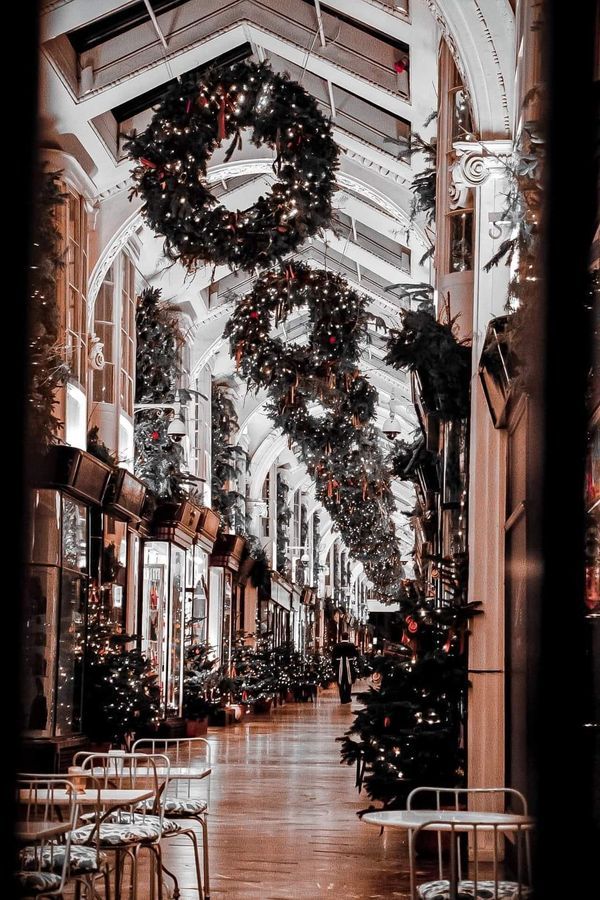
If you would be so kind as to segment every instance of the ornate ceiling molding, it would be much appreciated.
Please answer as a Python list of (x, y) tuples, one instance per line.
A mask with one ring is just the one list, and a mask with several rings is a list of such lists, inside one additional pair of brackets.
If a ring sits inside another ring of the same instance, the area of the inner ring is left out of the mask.
[[(507, 73), (502, 68), (509, 65), (514, 53), (514, 17), (507, 3), (487, 3), (489, 10), (484, 14), (485, 0), (425, 0), (446, 41), (470, 99), (475, 119), (475, 125), (481, 134), (488, 135), (503, 133), (510, 136), (512, 128), (512, 84), (507, 84)], [(497, 19), (495, 31), (490, 24), (490, 14)], [(488, 78), (488, 73), (494, 72), (494, 79)]]

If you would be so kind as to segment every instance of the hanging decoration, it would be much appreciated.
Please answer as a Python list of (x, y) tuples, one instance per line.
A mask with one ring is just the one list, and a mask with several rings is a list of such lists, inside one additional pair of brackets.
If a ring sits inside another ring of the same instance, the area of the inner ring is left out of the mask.
[(59, 274), (64, 264), (61, 235), (57, 222), (60, 206), (64, 203), (65, 195), (60, 192), (60, 172), (44, 173), (40, 177), (40, 187), (35, 211), (34, 236), (30, 272), (28, 321), (29, 331), (29, 381), (27, 393), (27, 443), (29, 447), (43, 450), (57, 441), (61, 423), (54, 413), (56, 388), (65, 383), (70, 371), (58, 344), (59, 320), (56, 291)]
[(276, 520), (277, 528), (276, 562), (277, 570), (283, 576), (291, 579), (291, 562), (287, 548), (289, 544), (291, 512), (289, 504), (289, 486), (282, 473), (278, 471), (276, 483), (276, 504), (277, 516)]
[[(241, 299), (225, 329), (240, 373), (255, 390), (266, 388), (270, 401), (267, 411), (274, 423), (287, 435), (315, 480), (317, 497), (328, 510), (352, 556), (363, 562), (370, 577), (382, 592), (401, 576), (401, 564), (392, 516), (395, 506), (391, 492), (390, 474), (380, 448), (379, 434), (373, 424), (378, 393), (358, 369), (362, 349), (368, 338), (367, 325), (373, 320), (379, 328), (385, 324), (366, 311), (367, 299), (351, 289), (341, 276), (294, 262), (282, 270), (266, 273), (256, 281), (253, 291)], [(301, 343), (287, 342), (272, 334), (273, 327), (285, 322), (294, 310), (306, 308), (308, 340)]]
[[(266, 64), (243, 62), (178, 81), (164, 96), (147, 128), (140, 134), (131, 136), (125, 147), (134, 163), (132, 195), (142, 197), (144, 217), (154, 231), (165, 236), (165, 254), (170, 260), (177, 260), (191, 270), (204, 263), (253, 270), (271, 265), (299, 247), (309, 237), (329, 226), (339, 150), (331, 135), (331, 128), (314, 99), (298, 84), (275, 72)], [(266, 145), (276, 152), (273, 167), (276, 179), (268, 194), (260, 196), (249, 209), (232, 211), (217, 203), (206, 182), (207, 165), (215, 150), (228, 140), (225, 163), (241, 145), (244, 128), (250, 130), (249, 140), (257, 146)]]
[(428, 294), (422, 291), (416, 295), (420, 301), (416, 309), (405, 309), (401, 315), (401, 328), (391, 331), (388, 341), (385, 362), (397, 369), (406, 369), (418, 373), (431, 412), (437, 413), (443, 421), (466, 418), (469, 414), (471, 366), (471, 348), (458, 341), (454, 334), (455, 318), (446, 324), (438, 322), (435, 317), (431, 300), (433, 292), (431, 287)]

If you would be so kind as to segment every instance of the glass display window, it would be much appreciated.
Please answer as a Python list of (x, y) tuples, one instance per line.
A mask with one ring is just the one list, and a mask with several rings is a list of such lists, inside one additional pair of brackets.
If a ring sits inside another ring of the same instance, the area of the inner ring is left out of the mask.
[(147, 541), (144, 546), (143, 589), (141, 620), (140, 624), (142, 651), (150, 661), (158, 676), (162, 710), (164, 716), (181, 715), (183, 666), (186, 557), (186, 552), (167, 541)]
[(193, 644), (205, 644), (208, 639), (208, 554), (197, 545), (187, 556), (187, 568), (185, 610), (185, 644), (187, 648)]
[(22, 725), (28, 735), (39, 737), (72, 735), (80, 732), (83, 679), (83, 662), (89, 577), (89, 507), (59, 491), (46, 489), (31, 492), (31, 531), (24, 617), (24, 649), (22, 680)]

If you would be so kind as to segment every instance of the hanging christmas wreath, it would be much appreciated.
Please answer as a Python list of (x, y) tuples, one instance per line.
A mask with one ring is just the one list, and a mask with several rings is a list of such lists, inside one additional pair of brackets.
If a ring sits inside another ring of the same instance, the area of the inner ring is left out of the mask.
[[(367, 326), (370, 321), (383, 328), (384, 322), (368, 314), (366, 298), (351, 289), (345, 280), (334, 272), (316, 271), (297, 263), (280, 271), (264, 273), (256, 282), (253, 291), (241, 299), (225, 329), (239, 371), (253, 389), (266, 388), (270, 400), (266, 410), (273, 422), (285, 433), (315, 479), (317, 496), (326, 507), (354, 558), (363, 561), (373, 581), (384, 591), (401, 577), (402, 571), (392, 517), (394, 505), (390, 484), (390, 473), (379, 446), (378, 434), (373, 424), (378, 392), (358, 370), (361, 352), (368, 337)], [(306, 309), (308, 321), (302, 342), (283, 341), (273, 330), (296, 310)]]
[[(200, 263), (224, 264), (249, 270), (272, 265), (330, 223), (339, 150), (331, 135), (331, 128), (312, 97), (299, 84), (273, 72), (268, 65), (244, 62), (213, 70), (175, 84), (163, 98), (147, 128), (140, 135), (133, 135), (124, 147), (134, 162), (132, 195), (142, 196), (144, 217), (154, 231), (165, 236), (165, 253), (171, 260), (179, 260), (190, 270)], [(273, 168), (276, 180), (268, 194), (259, 196), (254, 205), (243, 211), (232, 211), (216, 201), (206, 182), (207, 163), (217, 147), (229, 139), (225, 162), (242, 143), (242, 131), (250, 128), (250, 140), (257, 146), (266, 144), (276, 152)]]
[[(240, 372), (256, 390), (261, 387), (268, 389), (271, 401), (276, 405), (281, 425), (294, 440), (303, 435), (311, 437), (318, 452), (326, 452), (328, 443), (338, 443), (374, 417), (377, 392), (357, 368), (362, 348), (367, 338), (367, 324), (374, 318), (366, 311), (366, 298), (352, 290), (344, 279), (335, 273), (318, 270), (297, 263), (282, 270), (265, 273), (256, 282), (253, 290), (240, 301), (226, 327), (225, 336), (229, 336), (231, 348)], [(271, 332), (296, 309), (306, 308), (308, 316), (308, 342), (297, 343), (284, 340)]]

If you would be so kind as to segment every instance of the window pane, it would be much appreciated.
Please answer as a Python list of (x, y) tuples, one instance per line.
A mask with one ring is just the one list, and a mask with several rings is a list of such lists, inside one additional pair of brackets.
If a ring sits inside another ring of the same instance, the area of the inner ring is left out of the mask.
[(50, 565), (60, 565), (60, 496), (57, 491), (47, 490), (39, 490), (31, 492), (32, 509), (31, 520), (32, 524), (29, 560), (34, 563), (42, 563)]
[(472, 269), (472, 236), (473, 216), (472, 212), (466, 211), (450, 217), (450, 272), (460, 272)]
[(56, 620), (58, 603), (59, 569), (37, 566), (30, 566), (24, 610), (23, 659), (21, 694), (22, 702), (22, 726), (26, 732), (39, 736), (51, 734), (54, 699), (54, 675), (56, 639)]
[(88, 569), (87, 512), (87, 507), (63, 495), (63, 565), (86, 573)]
[(56, 734), (61, 735), (78, 732), (81, 727), (82, 661), (85, 625), (85, 605), (87, 590), (87, 578), (73, 572), (63, 570), (62, 576), (58, 644), (58, 670), (57, 689)]

